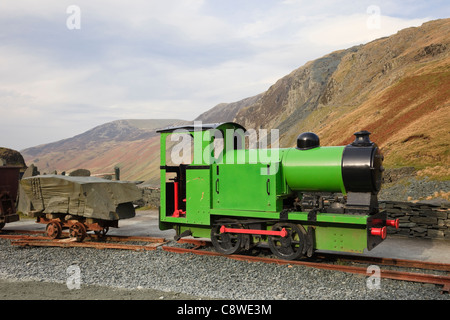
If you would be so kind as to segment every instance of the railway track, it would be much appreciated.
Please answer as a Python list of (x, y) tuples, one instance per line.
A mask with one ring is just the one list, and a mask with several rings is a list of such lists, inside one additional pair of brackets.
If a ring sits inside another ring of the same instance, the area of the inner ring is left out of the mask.
[[(170, 246), (162, 246), (162, 249), (170, 252), (183, 253), (190, 253), (202, 255), (223, 256), (232, 259), (256, 262), (272, 263), (282, 265), (298, 265), (328, 270), (339, 271), (356, 274), (361, 274), (369, 276), (367, 267), (337, 264), (333, 263), (295, 260), (285, 260), (256, 256), (251, 256), (238, 254), (230, 255), (223, 255), (213, 251), (201, 250), (200, 249), (211, 244), (204, 241), (190, 239), (182, 242), (193, 244), (194, 248), (185, 248)], [(326, 254), (322, 258), (339, 260), (368, 265), (382, 265), (398, 267), (450, 272), (450, 264), (398, 259), (356, 256), (348, 255)], [(417, 282), (442, 285), (441, 293), (450, 293), (450, 276), (425, 273), (380, 269), (380, 278)]]
[[(122, 236), (101, 236), (94, 234), (89, 234), (85, 242), (77, 242), (76, 238), (70, 238), (67, 232), (62, 233), (63, 238), (59, 239), (53, 239), (50, 237), (44, 236), (44, 232), (37, 231), (5, 230), (7, 234), (0, 234), (0, 238), (8, 239), (11, 240), (11, 245), (20, 246), (29, 246), (64, 247), (80, 247), (102, 249), (114, 249), (139, 251), (144, 250), (156, 250), (157, 247), (162, 245), (166, 242), (164, 238), (150, 237)], [(143, 242), (149, 244), (123, 244), (123, 242)], [(19, 233), (34, 234), (32, 235), (15, 234)]]
[[(193, 239), (182, 239), (177, 242), (192, 244), (192, 248), (164, 245), (168, 242), (163, 238), (123, 236), (98, 236), (90, 233), (84, 242), (76, 242), (76, 238), (69, 238), (68, 232), (62, 234), (68, 238), (55, 239), (45, 236), (42, 231), (3, 230), (0, 238), (11, 240), (11, 245), (26, 247), (27, 246), (70, 247), (81, 247), (103, 249), (136, 250), (134, 251), (155, 250), (160, 246), (163, 250), (176, 253), (190, 253), (199, 255), (220, 256), (242, 261), (271, 263), (281, 265), (299, 265), (309, 267), (364, 275), (369, 276), (367, 265), (377, 265), (430, 270), (444, 272), (450, 272), (450, 264), (398, 259), (359, 256), (340, 254), (316, 254), (317, 261), (287, 260), (239, 254), (225, 255), (206, 249), (212, 245), (209, 241)], [(381, 278), (434, 284), (442, 286), (441, 293), (450, 293), (450, 276), (444, 275), (384, 269), (380, 269), (379, 275)], [(344, 265), (340, 263), (328, 263), (329, 261), (345, 261), (352, 264), (363, 264), (366, 266)], [(146, 242), (149, 244), (123, 244), (123, 242)], [(16, 233), (26, 233), (25, 235)]]

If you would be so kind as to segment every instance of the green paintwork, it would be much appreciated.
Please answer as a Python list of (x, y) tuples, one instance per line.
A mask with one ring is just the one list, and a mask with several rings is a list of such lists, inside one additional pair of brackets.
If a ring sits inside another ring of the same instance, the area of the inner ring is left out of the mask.
[(183, 231), (190, 230), (195, 237), (200, 238), (209, 238), (210, 236), (211, 229), (209, 226), (205, 227), (206, 226), (185, 225), (180, 225), (180, 229), (179, 231), (180, 235)]
[[(167, 225), (162, 223), (165, 219), (166, 215), (166, 205), (165, 207), (166, 199), (166, 184), (165, 186), (166, 178), (166, 170), (161, 168), (160, 173), (160, 206), (159, 210), (160, 222), (160, 230), (166, 230), (171, 228)], [(160, 166), (166, 166), (166, 140), (169, 133), (160, 133)]]
[(342, 157), (344, 148), (342, 145), (338, 147), (319, 147), (307, 150), (298, 150), (294, 148), (289, 149), (284, 155), (282, 162), (283, 169), (285, 173), (286, 181), (291, 189), (297, 191), (339, 192), (346, 194), (343, 182), (341, 168)]
[(280, 182), (279, 175), (262, 175), (261, 171), (268, 171), (267, 165), (258, 163), (256, 164), (239, 164), (233, 165), (227, 164), (213, 165), (213, 201), (212, 208), (217, 209), (252, 210), (257, 211), (274, 211), (278, 212), (282, 210), (282, 200), (277, 197), (277, 188)]
[(186, 215), (186, 223), (193, 224), (210, 225), (210, 209), (211, 205), (210, 192), (210, 169), (190, 169), (186, 171), (186, 187), (187, 191), (186, 202), (186, 213), (190, 213)]
[(324, 225), (315, 226), (315, 242), (314, 246), (316, 250), (324, 250), (348, 252), (353, 252), (362, 253), (367, 246), (367, 231), (365, 226), (359, 227), (352, 225), (341, 225), (332, 224), (323, 226)]
[[(161, 132), (161, 192), (160, 225), (161, 230), (175, 228), (178, 234), (190, 229), (194, 237), (209, 237), (212, 222), (220, 218), (251, 218), (273, 220), (266, 225), (268, 230), (280, 217), (280, 213), (283, 209), (283, 200), (298, 191), (340, 192), (346, 194), (342, 178), (341, 165), (344, 147), (320, 147), (308, 150), (298, 150), (294, 148), (261, 150), (234, 150), (223, 152), (215, 158), (213, 152), (215, 131), (203, 130), (195, 130), (188, 132), (193, 136), (194, 146), (193, 162), (186, 170), (186, 216), (172, 217), (170, 212), (166, 212), (166, 146), (166, 140), (170, 134), (178, 134), (178, 132)], [(369, 216), (332, 213), (317, 213), (315, 221), (308, 221), (308, 212), (288, 212), (288, 221), (301, 224), (306, 228), (314, 228), (315, 239), (314, 249), (338, 251), (361, 252), (367, 247), (367, 232)], [(237, 128), (229, 123), (217, 128), (222, 131), (225, 146), (231, 140), (224, 130)]]

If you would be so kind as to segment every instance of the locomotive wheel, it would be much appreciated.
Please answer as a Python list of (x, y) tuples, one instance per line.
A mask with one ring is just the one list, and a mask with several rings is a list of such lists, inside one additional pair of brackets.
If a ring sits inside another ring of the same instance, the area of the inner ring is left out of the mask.
[(62, 231), (62, 227), (60, 223), (55, 221), (47, 224), (46, 229), (46, 235), (51, 238), (54, 239), (60, 238)]
[(303, 249), (305, 244), (306, 236), (305, 238), (306, 232), (303, 226), (291, 223), (285, 223), (281, 222), (274, 225), (272, 228), (273, 231), (281, 231), (284, 227), (288, 234), (286, 237), (274, 236), (269, 236), (268, 241), (269, 246), (273, 254), (282, 259), (289, 260), (294, 260), (300, 258), (303, 254)]
[(85, 238), (87, 234), (86, 231), (85, 225), (79, 222), (76, 222), (70, 227), (69, 232), (69, 236), (72, 238), (76, 238), (77, 242), (82, 242)]
[(214, 226), (211, 230), (211, 241), (216, 251), (222, 254), (228, 254), (226, 255), (238, 253), (241, 249), (241, 245), (243, 240), (243, 234), (221, 233), (220, 231), (221, 225), (217, 225), (219, 226)]

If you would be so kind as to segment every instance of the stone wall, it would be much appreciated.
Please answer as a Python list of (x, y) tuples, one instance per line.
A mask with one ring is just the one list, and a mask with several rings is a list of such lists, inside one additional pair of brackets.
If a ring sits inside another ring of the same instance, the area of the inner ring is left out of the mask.
[(159, 208), (160, 198), (160, 189), (155, 187), (142, 186), (138, 186), (138, 187), (142, 192), (142, 199), (134, 203), (140, 207), (146, 207), (150, 209), (157, 209)]
[(380, 209), (386, 210), (389, 218), (394, 219), (399, 219), (399, 229), (388, 228), (388, 233), (411, 237), (438, 239), (450, 240), (450, 203), (448, 202), (435, 203), (427, 202), (419, 202), (415, 203), (411, 202), (380, 201)]

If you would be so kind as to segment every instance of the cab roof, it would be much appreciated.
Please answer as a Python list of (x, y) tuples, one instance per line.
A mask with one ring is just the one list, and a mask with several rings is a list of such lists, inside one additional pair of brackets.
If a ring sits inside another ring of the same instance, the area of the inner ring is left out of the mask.
[(204, 131), (212, 129), (216, 129), (220, 130), (227, 129), (242, 129), (245, 133), (246, 129), (244, 127), (237, 123), (231, 122), (220, 122), (222, 123), (218, 123), (204, 124), (203, 123), (197, 124), (195, 123), (190, 125), (176, 126), (167, 127), (162, 129), (156, 130), (156, 132), (161, 133), (169, 133), (173, 132), (177, 130), (196, 131)]

